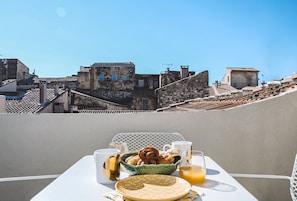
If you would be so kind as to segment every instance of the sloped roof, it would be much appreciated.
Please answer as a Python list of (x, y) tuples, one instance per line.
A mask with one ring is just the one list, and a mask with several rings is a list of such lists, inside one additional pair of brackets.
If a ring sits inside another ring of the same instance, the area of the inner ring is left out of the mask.
[(231, 94), (224, 94), (216, 96), (211, 96), (204, 98), (199, 98), (185, 101), (181, 103), (173, 104), (167, 107), (157, 109), (158, 112), (163, 111), (182, 111), (205, 110), (222, 110), (235, 107), (241, 105), (254, 102), (278, 95), (291, 90), (297, 90), (296, 83), (288, 83), (290, 84), (276, 85), (264, 85), (259, 89), (258, 89), (246, 94), (242, 92)]
[(71, 90), (71, 94), (72, 93), (82, 96), (86, 97), (99, 101), (104, 102), (104, 103), (116, 106), (126, 107), (125, 106), (117, 103), (105, 100), (97, 97), (91, 96), (91, 95), (80, 92), (79, 91)]
[[(42, 108), (46, 107), (47, 104), (40, 104), (40, 90), (38, 89), (31, 89), (33, 90), (28, 90), (24, 95), (16, 97), (7, 97), (6, 104), (6, 112), (9, 113), (38, 113)], [(47, 95), (48, 103), (52, 102), (55, 98), (56, 99), (59, 95), (58, 96), (54, 94), (54, 89), (47, 89)], [(65, 92), (65, 90), (59, 89), (59, 94), (61, 94)]]
[(211, 86), (210, 95), (217, 95), (227, 93), (240, 91), (235, 88), (227, 84), (220, 83), (216, 83)]
[(13, 82), (16, 82), (16, 79), (7, 79), (3, 81), (2, 81), (1, 85), (3, 86)]

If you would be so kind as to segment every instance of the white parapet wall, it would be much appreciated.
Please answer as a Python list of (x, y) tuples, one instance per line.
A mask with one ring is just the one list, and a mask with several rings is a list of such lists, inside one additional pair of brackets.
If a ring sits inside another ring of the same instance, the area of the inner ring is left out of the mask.
[[(296, 124), (297, 114), (297, 91), (267, 100), (226, 110), (212, 111), (133, 113), (74, 114), (0, 114), (0, 177), (7, 177), (60, 174), (85, 155), (92, 154), (94, 150), (107, 147), (113, 136), (118, 132), (145, 131), (179, 132), (188, 140), (193, 141), (193, 148), (202, 150), (216, 161), (229, 172), (236, 173), (250, 173), (290, 175), (292, 170), (293, 162), (297, 149), (297, 128)], [(271, 182), (267, 180), (247, 179), (241, 179), (240, 182), (247, 188), (260, 200), (289, 200), (289, 183), (285, 181)], [(48, 184), (52, 179), (41, 180), (4, 182), (0, 183), (0, 190), (1, 200), (28, 200)]]

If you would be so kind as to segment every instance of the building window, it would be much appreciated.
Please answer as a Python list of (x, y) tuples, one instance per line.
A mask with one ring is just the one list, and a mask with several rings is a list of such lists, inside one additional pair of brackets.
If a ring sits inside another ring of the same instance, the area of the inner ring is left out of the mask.
[(122, 80), (125, 81), (127, 80), (127, 75), (123, 74), (125, 75), (122, 75)]
[(154, 87), (153, 83), (154, 85), (154, 83), (153, 79), (149, 79), (148, 81), (149, 89), (153, 89)]
[(118, 79), (118, 75), (116, 74), (112, 74), (111, 79), (113, 80), (111, 81), (116, 81)]
[(104, 80), (104, 74), (101, 73), (99, 76), (99, 80), (102, 81)]
[(159, 83), (156, 79), (154, 82), (154, 88), (158, 88), (159, 84)]
[(149, 106), (148, 103), (148, 99), (143, 98), (142, 101), (142, 109), (144, 110), (148, 110)]
[(144, 80), (138, 80), (138, 87), (144, 87)]

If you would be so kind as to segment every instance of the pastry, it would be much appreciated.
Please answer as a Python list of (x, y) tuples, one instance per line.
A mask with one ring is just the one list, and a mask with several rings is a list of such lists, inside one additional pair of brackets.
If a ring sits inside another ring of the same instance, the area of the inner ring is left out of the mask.
[(160, 151), (153, 147), (149, 146), (148, 146), (138, 151), (138, 155), (129, 156), (129, 157), (125, 159), (125, 162), (128, 164), (134, 165), (136, 166), (148, 164), (173, 164), (176, 160), (177, 162), (177, 155), (176, 151), (174, 152), (168, 152)]

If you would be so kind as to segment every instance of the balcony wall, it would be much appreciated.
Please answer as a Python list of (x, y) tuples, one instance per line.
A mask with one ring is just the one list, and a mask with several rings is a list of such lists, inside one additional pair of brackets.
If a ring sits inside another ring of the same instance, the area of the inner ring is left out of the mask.
[[(194, 142), (193, 148), (202, 150), (216, 161), (229, 172), (244, 173), (279, 174), (291, 175), (294, 157), (297, 150), (297, 128), (296, 124), (297, 114), (297, 91), (281, 96), (272, 98), (268, 100), (222, 111), (171, 112), (151, 113), (93, 114), (25, 114), (21, 115), (9, 114), (0, 114), (0, 177), (54, 174), (62, 173), (84, 155), (92, 154), (94, 150), (106, 147), (115, 133), (134, 131), (171, 131), (178, 132), (184, 135), (186, 139)], [(241, 183), (260, 200), (289, 200), (289, 181), (272, 181), (265, 179), (239, 179)], [(0, 183), (0, 200), (10, 201), (19, 200), (28, 200), (50, 183), (51, 179), (41, 180), (10, 182)]]

